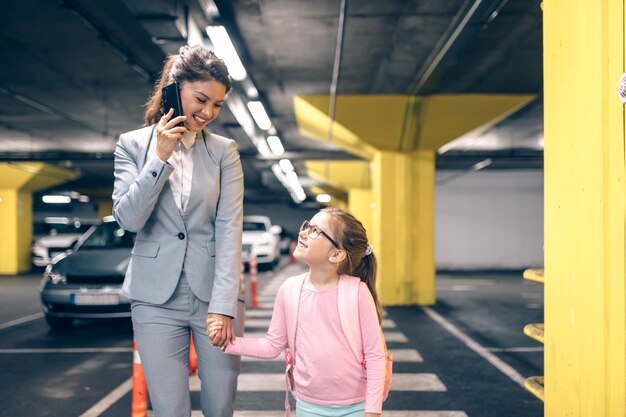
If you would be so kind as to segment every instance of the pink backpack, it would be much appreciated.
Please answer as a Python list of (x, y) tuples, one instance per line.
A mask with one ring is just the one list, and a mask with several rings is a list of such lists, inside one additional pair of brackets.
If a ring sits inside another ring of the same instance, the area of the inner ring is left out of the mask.
[[(362, 336), (358, 316), (355, 316), (354, 311), (358, 311), (358, 293), (361, 280), (357, 277), (341, 274), (338, 286), (338, 309), (343, 332), (356, 360), (366, 369), (366, 364), (363, 351)], [(302, 274), (288, 279), (285, 283), (285, 308), (287, 320), (287, 328), (289, 348), (285, 348), (286, 370), (286, 383), (288, 391), (294, 392), (293, 368), (295, 357), (295, 341), (300, 294), (306, 274)], [(383, 401), (387, 399), (391, 387), (393, 358), (392, 354), (388, 353), (385, 340), (381, 330), (385, 354), (385, 371), (383, 395)], [(285, 415), (290, 416), (290, 408), (287, 393), (286, 395), (285, 406), (287, 411)]]

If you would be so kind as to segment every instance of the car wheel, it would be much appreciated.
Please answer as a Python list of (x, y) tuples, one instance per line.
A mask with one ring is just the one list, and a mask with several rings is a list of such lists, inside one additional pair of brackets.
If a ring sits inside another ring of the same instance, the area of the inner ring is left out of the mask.
[(73, 319), (64, 317), (52, 317), (54, 316), (45, 315), (45, 318), (48, 325), (50, 327), (53, 329), (63, 329), (71, 326), (73, 322)]

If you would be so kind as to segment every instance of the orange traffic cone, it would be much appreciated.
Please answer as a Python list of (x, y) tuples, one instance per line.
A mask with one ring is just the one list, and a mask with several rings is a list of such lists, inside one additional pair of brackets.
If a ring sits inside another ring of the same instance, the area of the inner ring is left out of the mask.
[(136, 342), (134, 342), (133, 358), (132, 385), (132, 393), (131, 416), (134, 417), (147, 417), (148, 396), (147, 385), (140, 358)]
[(258, 266), (257, 259), (255, 255), (251, 255), (249, 260), (250, 270), (249, 272), (250, 276), (251, 301), (251, 308), (258, 308), (257, 287), (257, 280)]
[[(189, 363), (189, 375), (193, 375), (197, 372), (198, 368), (198, 359), (195, 347), (193, 340), (193, 338), (191, 335), (190, 341)], [(190, 333), (191, 334), (191, 330)]]

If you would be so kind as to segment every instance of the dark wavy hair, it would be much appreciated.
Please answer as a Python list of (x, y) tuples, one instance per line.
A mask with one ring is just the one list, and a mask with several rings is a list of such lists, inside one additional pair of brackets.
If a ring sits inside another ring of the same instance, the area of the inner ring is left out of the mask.
[(162, 90), (169, 82), (172, 77), (180, 86), (186, 82), (207, 81), (215, 81), (219, 82), (225, 86), (227, 94), (232, 87), (232, 82), (225, 63), (220, 59), (210, 50), (200, 45), (192, 46), (185, 45), (180, 48), (178, 55), (170, 55), (166, 59), (158, 81), (155, 85), (153, 92), (145, 106), (145, 124), (148, 126), (158, 122), (164, 113), (162, 105)]
[(383, 312), (377, 295), (376, 286), (377, 260), (373, 252), (367, 254), (368, 242), (366, 231), (362, 223), (350, 213), (344, 210), (334, 207), (330, 207), (320, 210), (331, 215), (331, 227), (340, 246), (346, 252), (346, 257), (343, 262), (339, 265), (338, 272), (341, 274), (345, 274), (357, 277), (366, 283), (374, 301), (378, 315), (379, 323), (382, 323), (382, 318)]

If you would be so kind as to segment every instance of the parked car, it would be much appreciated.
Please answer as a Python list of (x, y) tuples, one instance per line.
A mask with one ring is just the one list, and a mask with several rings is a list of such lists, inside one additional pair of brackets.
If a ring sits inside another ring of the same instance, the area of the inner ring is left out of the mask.
[(38, 267), (44, 267), (50, 264), (53, 258), (71, 248), (79, 239), (94, 223), (88, 223), (77, 218), (59, 217), (47, 217), (43, 223), (35, 223), (33, 234), (36, 238), (32, 246), (32, 263)]
[(255, 255), (259, 266), (266, 266), (270, 268), (277, 264), (280, 258), (280, 239), (279, 235), (282, 230), (280, 226), (271, 224), (270, 218), (266, 216), (244, 216), (243, 222), (242, 255), (244, 262), (248, 263), (251, 255)]
[(51, 328), (60, 328), (70, 326), (75, 319), (130, 317), (130, 302), (121, 292), (124, 277), (130, 260), (135, 234), (126, 231), (119, 226), (111, 215), (104, 219), (102, 224), (94, 226), (83, 235), (73, 249), (54, 258), (51, 264), (46, 267), (40, 287), (40, 298), (47, 323)]

